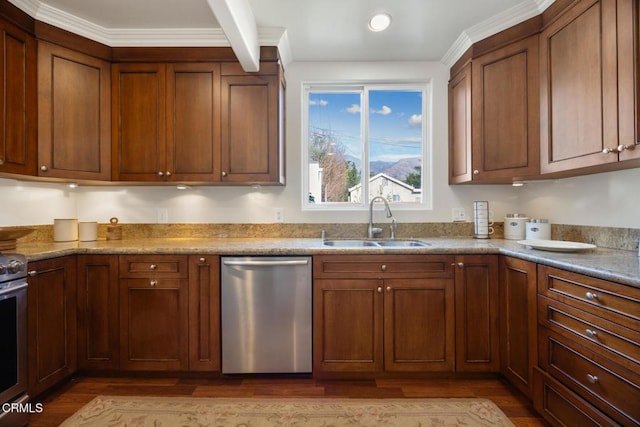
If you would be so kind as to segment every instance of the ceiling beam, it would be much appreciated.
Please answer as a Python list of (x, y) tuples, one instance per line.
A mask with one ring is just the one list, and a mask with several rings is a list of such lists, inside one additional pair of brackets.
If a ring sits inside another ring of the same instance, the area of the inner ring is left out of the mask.
[(246, 72), (255, 72), (259, 71), (260, 54), (257, 26), (253, 12), (250, 7), (248, 0), (207, 0), (208, 4), (220, 25), (241, 65)]

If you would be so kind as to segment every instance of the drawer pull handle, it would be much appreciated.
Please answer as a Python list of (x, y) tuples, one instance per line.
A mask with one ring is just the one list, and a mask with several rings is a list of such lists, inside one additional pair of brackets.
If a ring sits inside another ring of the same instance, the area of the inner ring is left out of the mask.
[(386, 265), (382, 265), (381, 268), (382, 271), (386, 271), (387, 270), (387, 266)]
[(155, 287), (157, 285), (158, 281), (156, 280), (152, 280), (151, 282), (150, 280), (150, 285), (151, 287)]
[(587, 374), (587, 378), (588, 382), (592, 384), (596, 384), (599, 382), (599, 378), (596, 376), (591, 374)]
[(599, 299), (597, 298), (599, 298), (597, 293), (588, 292), (586, 293), (586, 297), (588, 300), (595, 301)]
[(597, 332), (593, 330), (587, 329), (585, 331), (585, 335), (590, 338), (595, 339), (597, 338)]
[(380, 293), (382, 293), (383, 288), (381, 286), (377, 288), (377, 292)]
[(150, 267), (151, 270), (155, 270), (157, 269), (157, 265), (153, 264), (151, 264)]

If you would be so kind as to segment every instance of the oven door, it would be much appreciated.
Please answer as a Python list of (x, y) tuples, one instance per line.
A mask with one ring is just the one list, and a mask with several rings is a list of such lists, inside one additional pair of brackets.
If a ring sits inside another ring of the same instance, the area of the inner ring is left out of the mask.
[(18, 280), (18, 281), (3, 283), (0, 288), (0, 404), (12, 401), (27, 391), (27, 316), (27, 280)]

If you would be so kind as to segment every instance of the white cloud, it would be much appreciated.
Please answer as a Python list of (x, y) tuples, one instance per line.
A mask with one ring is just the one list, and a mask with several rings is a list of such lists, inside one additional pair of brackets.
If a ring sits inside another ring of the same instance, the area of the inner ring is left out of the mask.
[(422, 123), (422, 115), (414, 114), (415, 115), (411, 115), (408, 121), (408, 124), (411, 126), (420, 126)]
[(328, 101), (324, 100), (320, 99), (322, 100), (311, 100), (309, 101), (309, 105), (314, 106), (321, 106), (323, 107), (328, 105)]
[(346, 109), (347, 112), (352, 114), (356, 114), (361, 112), (360, 106), (356, 104), (352, 104), (349, 108)]
[(384, 104), (380, 110), (373, 110), (372, 108), (372, 112), (373, 114), (388, 115), (392, 113), (392, 112), (391, 108), (385, 105)]

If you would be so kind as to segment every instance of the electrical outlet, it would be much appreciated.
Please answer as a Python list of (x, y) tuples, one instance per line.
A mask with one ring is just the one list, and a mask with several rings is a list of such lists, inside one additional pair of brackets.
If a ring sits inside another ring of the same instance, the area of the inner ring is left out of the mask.
[(169, 219), (168, 218), (168, 208), (158, 208), (156, 212), (157, 212), (157, 223), (168, 223)]
[(466, 221), (466, 213), (464, 208), (452, 208), (452, 221), (455, 222), (462, 222)]
[(284, 208), (280, 207), (274, 209), (274, 221), (277, 223), (283, 223), (284, 221)]

